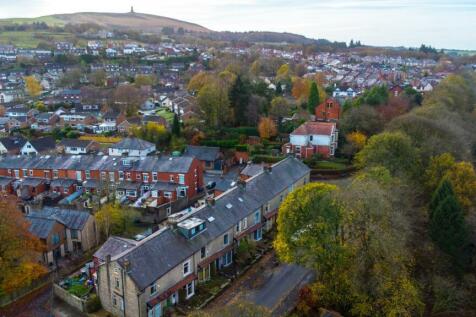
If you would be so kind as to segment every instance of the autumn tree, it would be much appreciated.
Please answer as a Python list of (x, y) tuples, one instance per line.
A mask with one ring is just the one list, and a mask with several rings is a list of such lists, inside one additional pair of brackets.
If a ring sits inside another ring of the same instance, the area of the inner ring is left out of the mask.
[(47, 272), (46, 268), (38, 263), (38, 257), (44, 249), (39, 239), (32, 235), (29, 231), (29, 223), (20, 211), (16, 208), (15, 203), (3, 196), (0, 200), (0, 295), (12, 292), (19, 288), (27, 286), (33, 281), (37, 279)]
[(314, 114), (315, 112), (315, 108), (319, 105), (320, 101), (318, 86), (317, 86), (316, 82), (312, 82), (311, 84), (309, 96), (307, 106), (307, 108), (310, 114)]
[(385, 132), (371, 137), (366, 145), (356, 156), (356, 162), (358, 166), (363, 167), (382, 166), (386, 168), (394, 175), (402, 175), (412, 176), (419, 164), (417, 152), (413, 146), (410, 138), (401, 132)]
[(199, 106), (200, 114), (205, 121), (206, 125), (210, 128), (214, 128), (225, 125), (226, 122), (229, 122), (230, 114), (230, 104), (227, 89), (221, 85), (217, 83), (211, 83), (203, 86), (199, 91), (197, 101)]
[(104, 205), (99, 209), (95, 215), (96, 220), (98, 224), (100, 230), (104, 237), (107, 238), (112, 234), (123, 234), (128, 233), (133, 223), (138, 217), (138, 212), (132, 209), (128, 208), (124, 208), (114, 203), (110, 203), (105, 205)]
[(457, 199), (461, 206), (467, 210), (475, 204), (476, 198), (476, 174), (474, 168), (472, 164), (468, 162), (457, 162), (454, 167), (447, 172), (446, 176), (451, 183), (454, 189)]
[(147, 86), (151, 86), (155, 85), (157, 81), (155, 76), (149, 75), (137, 75), (134, 80), (134, 84), (138, 87)]
[(384, 127), (384, 123), (377, 111), (373, 108), (368, 106), (362, 106), (358, 107), (353, 107), (346, 111), (344, 113), (343, 117), (340, 121), (340, 131), (345, 134), (351, 133), (352, 132), (359, 131), (367, 135), (367, 136), (371, 136), (382, 131)]
[(146, 140), (160, 146), (166, 146), (171, 137), (169, 132), (168, 132), (166, 127), (156, 122), (147, 122), (147, 124), (132, 128), (132, 133), (135, 137)]
[(297, 77), (294, 77), (292, 83), (292, 88), (291, 92), (293, 96), (297, 101), (300, 104), (307, 102), (309, 97), (311, 84), (310, 84), (309, 80)]
[(38, 80), (33, 76), (26, 76), (25, 78), (24, 76), (25, 87), (26, 91), (30, 97), (37, 97), (41, 94), (42, 90), (42, 88)]
[(70, 88), (79, 88), (83, 75), (83, 71), (79, 68), (74, 68), (64, 73), (60, 79), (59, 84), (61, 87)]
[(276, 136), (278, 132), (277, 129), (275, 122), (270, 118), (268, 117), (262, 117), (258, 125), (258, 130), (259, 134), (262, 139), (268, 140)]
[(274, 98), (271, 102), (271, 106), (269, 111), (269, 115), (277, 119), (280, 119), (289, 115), (291, 111), (291, 107), (288, 102), (284, 97), (279, 96)]
[(455, 159), (450, 153), (444, 153), (437, 156), (432, 157), (424, 175), (425, 180), (425, 184), (427, 188), (430, 193), (434, 192), (442, 180), (449, 170), (453, 168), (456, 164)]
[(284, 64), (280, 66), (276, 73), (276, 80), (278, 83), (284, 81), (288, 81), (290, 80), (291, 72), (289, 64)]
[(106, 87), (107, 73), (102, 69), (92, 72), (89, 76), (89, 80), (94, 86), (99, 87)]
[(352, 156), (356, 153), (363, 149), (367, 141), (367, 136), (364, 134), (358, 131), (353, 131), (355, 132), (348, 133), (345, 137), (347, 143), (345, 144), (343, 148), (343, 152), (347, 155)]
[(146, 96), (137, 88), (132, 85), (122, 85), (117, 87), (113, 95), (113, 107), (120, 112), (125, 112), (127, 116), (131, 116), (135, 115), (139, 108), (141, 104), (146, 101)]
[(209, 73), (203, 72), (199, 72), (191, 78), (188, 84), (187, 89), (192, 92), (197, 92), (201, 90), (206, 84), (209, 84), (214, 81), (214, 80), (213, 76)]

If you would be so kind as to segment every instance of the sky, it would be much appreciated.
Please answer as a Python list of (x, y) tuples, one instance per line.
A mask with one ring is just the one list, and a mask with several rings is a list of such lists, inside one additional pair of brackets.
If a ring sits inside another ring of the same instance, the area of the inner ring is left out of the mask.
[(61, 0), (0, 0), (0, 18), (19, 17), (34, 17), (58, 13), (88, 12), (128, 12), (132, 4), (136, 12), (160, 15), (196, 23), (217, 31), (266, 31), (289, 32), (300, 34), (313, 38), (324, 38), (334, 41), (360, 40), (365, 44), (383, 46), (404, 46), (419, 47), (422, 43), (439, 48), (467, 49), (476, 50), (476, 0), (299, 0), (138, 0), (83, 0), (79, 1)]

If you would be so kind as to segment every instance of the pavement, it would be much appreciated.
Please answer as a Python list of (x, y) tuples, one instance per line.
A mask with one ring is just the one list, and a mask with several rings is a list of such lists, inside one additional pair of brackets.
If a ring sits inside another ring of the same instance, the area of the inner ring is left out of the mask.
[(230, 287), (207, 306), (206, 310), (212, 310), (241, 301), (251, 302), (269, 309), (274, 317), (286, 316), (291, 311), (295, 308), (298, 300), (299, 290), (307, 284), (313, 281), (314, 277), (313, 272), (297, 265), (281, 264), (277, 262), (276, 257), (272, 251), (261, 259), (249, 270), (232, 283)]
[(309, 270), (298, 265), (280, 264), (279, 266), (271, 270), (264, 271), (263, 273), (266, 277), (266, 282), (258, 288), (249, 292), (245, 295), (246, 300), (254, 303), (258, 305), (264, 306), (271, 310), (274, 316), (280, 316), (284, 315), (288, 312), (288, 308), (294, 308), (292, 306), (293, 299), (297, 300), (299, 291), (302, 287), (312, 281), (314, 274)]

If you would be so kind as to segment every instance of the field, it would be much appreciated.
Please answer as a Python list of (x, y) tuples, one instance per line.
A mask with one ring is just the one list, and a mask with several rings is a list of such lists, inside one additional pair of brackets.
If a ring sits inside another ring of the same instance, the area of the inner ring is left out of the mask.
[(8, 31), (6, 32), (0, 32), (0, 44), (11, 44), (21, 48), (31, 49), (37, 47), (39, 43), (44, 42), (51, 43), (59, 41), (71, 41), (76, 37), (70, 33), (57, 33), (45, 31)]
[(43, 22), (49, 25), (50, 26), (61, 26), (65, 25), (65, 21), (64, 21), (53, 16), (42, 16), (44, 17), (30, 18), (16, 18), (4, 19), (0, 20), (0, 25), (5, 24), (31, 24), (37, 22)]

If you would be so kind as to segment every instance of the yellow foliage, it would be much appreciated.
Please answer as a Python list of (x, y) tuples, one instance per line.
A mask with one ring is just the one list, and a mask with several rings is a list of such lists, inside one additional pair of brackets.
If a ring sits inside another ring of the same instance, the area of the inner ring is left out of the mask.
[(28, 76), (24, 77), (25, 84), (25, 88), (28, 94), (32, 97), (36, 97), (40, 95), (42, 90), (42, 88), (38, 80), (33, 76)]
[(352, 132), (346, 135), (346, 139), (348, 143), (349, 143), (358, 151), (360, 151), (365, 145), (367, 141), (367, 136), (361, 132), (357, 131), (356, 132)]
[(80, 136), (79, 139), (81, 140), (85, 140), (94, 141), (100, 143), (104, 143), (108, 144), (120, 142), (123, 139), (120, 137), (114, 137), (98, 136), (87, 135), (83, 136)]
[(472, 164), (468, 162), (459, 162), (454, 165), (447, 173), (445, 176), (449, 179), (453, 186), (454, 191), (459, 201), (464, 208), (467, 209), (473, 206), (475, 202), (476, 198), (476, 174), (474, 168)]
[(277, 130), (276, 125), (272, 119), (266, 117), (262, 117), (259, 122), (258, 129), (260, 136), (263, 139), (269, 139), (276, 136), (278, 131)]

